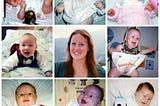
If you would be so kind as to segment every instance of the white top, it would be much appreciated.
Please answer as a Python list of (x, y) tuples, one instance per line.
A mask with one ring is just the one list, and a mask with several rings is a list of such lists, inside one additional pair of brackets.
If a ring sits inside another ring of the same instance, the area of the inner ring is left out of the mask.
[(65, 10), (63, 17), (63, 19), (67, 22), (71, 24), (78, 24), (80, 23), (95, 13), (95, 12), (100, 11), (102, 11), (99, 13), (104, 14), (105, 10), (104, 12), (104, 9), (101, 10), (96, 7), (94, 3), (98, 0), (64, 0), (64, 12)]
[[(14, 68), (14, 67), (18, 66), (19, 61), (17, 53), (17, 50), (15, 53), (8, 57), (8, 59), (6, 59), (2, 65), (2, 69), (6, 72), (8, 72)], [(52, 67), (51, 69), (50, 63), (49, 65), (48, 63), (43, 57), (45, 56), (42, 56), (37, 50), (36, 58), (38, 63), (36, 64), (38, 64), (40, 69), (44, 72), (49, 71), (51, 71)], [(33, 63), (32, 62), (29, 58), (28, 60), (24, 61), (26, 60), (23, 60), (23, 64), (27, 64), (26, 65)], [(33, 58), (35, 58), (34, 56)]]

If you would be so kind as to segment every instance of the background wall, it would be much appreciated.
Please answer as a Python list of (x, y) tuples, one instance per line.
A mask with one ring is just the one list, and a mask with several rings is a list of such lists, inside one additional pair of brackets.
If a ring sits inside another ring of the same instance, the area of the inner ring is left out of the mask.
[[(144, 65), (145, 66), (143, 66), (139, 68), (138, 68), (140, 75), (140, 77), (156, 77), (158, 76), (158, 28), (156, 27), (139, 27), (139, 28), (141, 32), (141, 36), (140, 45), (139, 43), (140, 49), (142, 45), (143, 46), (151, 48), (156, 48), (157, 50), (155, 53), (155, 54), (150, 55), (149, 54), (145, 60)], [(114, 34), (113, 40), (111, 40), (108, 44), (108, 51), (110, 47), (114, 42), (118, 42), (121, 43), (123, 42), (123, 38), (125, 33), (127, 29), (127, 27), (107, 27), (113, 31), (113, 36)], [(110, 69), (110, 61), (108, 61), (108, 70), (109, 68), (108, 72)]]

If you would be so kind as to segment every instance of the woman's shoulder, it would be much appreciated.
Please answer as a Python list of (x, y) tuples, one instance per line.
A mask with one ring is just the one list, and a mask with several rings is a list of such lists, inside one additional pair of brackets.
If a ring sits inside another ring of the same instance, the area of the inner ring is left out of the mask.
[(105, 73), (106, 73), (105, 69), (99, 64), (97, 64), (96, 67), (97, 67), (97, 71), (99, 75), (99, 77), (105, 77)]
[(64, 75), (65, 75), (67, 70), (66, 69), (66, 62), (56, 62), (55, 65), (55, 77), (64, 77)]
[(59, 66), (57, 67), (62, 66), (66, 66), (66, 62), (57, 62), (56, 61), (55, 66)]

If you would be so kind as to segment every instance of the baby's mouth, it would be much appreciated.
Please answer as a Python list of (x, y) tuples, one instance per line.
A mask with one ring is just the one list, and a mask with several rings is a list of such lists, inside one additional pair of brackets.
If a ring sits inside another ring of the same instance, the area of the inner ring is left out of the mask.
[(136, 42), (132, 42), (133, 45), (136, 45)]
[(29, 54), (31, 53), (27, 51), (25, 52), (24, 53), (28, 55)]
[(29, 102), (29, 100), (23, 100), (23, 102)]
[(81, 104), (87, 104), (87, 103), (83, 98), (81, 101)]
[(145, 102), (141, 102), (143, 104), (147, 104)]

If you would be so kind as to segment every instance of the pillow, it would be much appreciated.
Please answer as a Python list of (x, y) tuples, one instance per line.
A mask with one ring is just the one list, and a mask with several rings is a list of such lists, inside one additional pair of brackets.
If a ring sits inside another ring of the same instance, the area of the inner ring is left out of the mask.
[(13, 80), (9, 80), (6, 79), (2, 80), (2, 106), (13, 106), (14, 103), (14, 106), (18, 106), (17, 105), (15, 98), (15, 91), (16, 89), (21, 83), (26, 82), (27, 82), (33, 85), (34, 86), (35, 86), (37, 93), (37, 105), (40, 104), (42, 104), (46, 106), (53, 106), (52, 101), (53, 101), (52, 96), (53, 89), (52, 80), (41, 80), (43, 79), (39, 80), (41, 79), (37, 80), (38, 79), (34, 80), (27, 80), (23, 79), (17, 80), (19, 79)]

